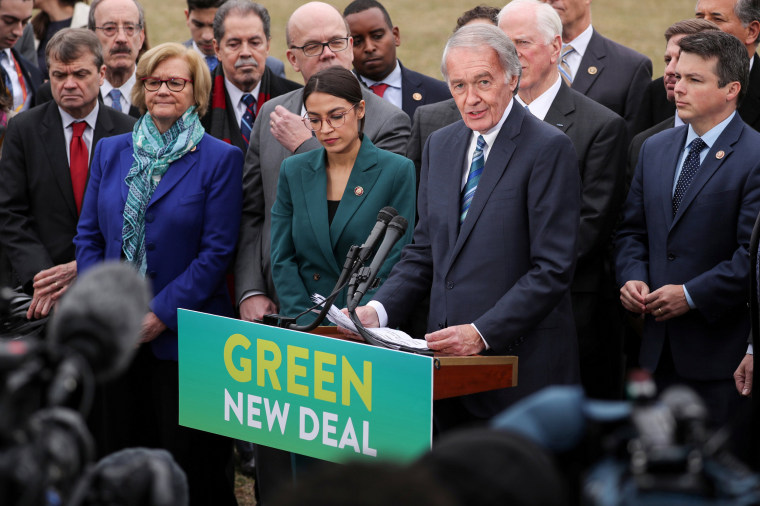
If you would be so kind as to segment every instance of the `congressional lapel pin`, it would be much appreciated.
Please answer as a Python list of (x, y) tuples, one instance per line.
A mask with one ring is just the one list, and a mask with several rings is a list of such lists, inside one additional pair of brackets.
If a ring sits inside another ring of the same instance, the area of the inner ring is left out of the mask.
[(595, 75), (598, 71), (597, 67), (593, 66), (590, 66), (587, 70), (588, 74), (593, 75)]
[(412, 96), (413, 100), (417, 101), (421, 101), (422, 100), (422, 96), (419, 92), (415, 92)]
[(363, 187), (359, 186), (357, 186), (354, 188), (354, 192), (356, 196), (362, 196), (364, 192), (364, 191)]
[(197, 149), (197, 145), (195, 146), (193, 146), (190, 151), (193, 152)]
[(720, 160), (721, 159), (725, 156), (725, 152), (723, 150), (719, 150), (715, 155), (716, 159)]

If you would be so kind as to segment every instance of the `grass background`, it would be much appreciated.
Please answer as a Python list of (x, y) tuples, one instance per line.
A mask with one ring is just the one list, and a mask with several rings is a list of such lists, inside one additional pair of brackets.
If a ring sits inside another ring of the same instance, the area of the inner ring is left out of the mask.
[[(673, 22), (693, 16), (696, 0), (598, 0), (592, 3), (593, 26), (602, 34), (650, 57), (654, 65), (654, 78), (663, 74), (664, 31)], [(504, 5), (475, 1), (471, 4), (450, 0), (382, 0), (401, 33), (401, 44), (397, 54), (407, 67), (437, 78), (441, 78), (439, 68), (442, 49), (458, 18), (464, 11), (480, 3), (490, 4), (500, 8)], [(187, 5), (184, 0), (142, 0), (146, 12), (148, 37), (151, 46), (168, 41), (183, 41), (190, 37), (182, 14)], [(286, 62), (286, 71), (289, 78), (302, 83), (301, 76), (293, 72), (285, 58), (285, 25), (292, 10), (306, 2), (295, 0), (279, 0), (275, 2), (262, 2), (270, 12), (272, 37), (270, 54)], [(327, 1), (341, 11), (351, 0), (344, 0), (340, 2)]]
[[(650, 57), (653, 62), (654, 78), (663, 74), (664, 31), (673, 22), (693, 16), (696, 0), (597, 0), (592, 5), (594, 27), (602, 34)], [(443, 46), (454, 27), (457, 19), (464, 11), (480, 3), (476, 0), (471, 4), (450, 0), (382, 0), (394, 23), (400, 30), (402, 42), (397, 54), (407, 67), (440, 79), (440, 60)], [(183, 12), (186, 7), (185, 0), (140, 0), (145, 8), (148, 38), (151, 46), (170, 41), (185, 41), (189, 36)], [(301, 76), (293, 72), (285, 57), (285, 24), (292, 11), (305, 2), (293, 0), (279, 0), (271, 3), (263, 2), (270, 12), (272, 37), (270, 54), (286, 62), (286, 71), (289, 78), (297, 82), (302, 82)], [(255, 505), (252, 492), (252, 481), (238, 473), (236, 477), (236, 493), (240, 506)], [(339, 3), (328, 1), (340, 11), (351, 1), (345, 0)], [(491, 4), (500, 8), (504, 4)]]

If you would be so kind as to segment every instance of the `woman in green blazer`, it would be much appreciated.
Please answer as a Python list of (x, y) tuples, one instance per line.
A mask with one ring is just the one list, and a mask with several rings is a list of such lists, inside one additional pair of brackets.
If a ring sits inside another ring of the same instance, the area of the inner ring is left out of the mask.
[[(416, 187), (414, 165), (407, 158), (376, 148), (362, 132), (365, 110), (359, 82), (351, 72), (339, 67), (331, 67), (311, 76), (304, 89), (305, 125), (313, 131), (324, 148), (286, 158), (281, 165), (276, 200), (272, 209), (271, 244), (271, 260), (273, 277), (282, 315), (295, 316), (313, 305), (309, 295), (318, 293), (326, 297), (331, 293), (339, 276), (349, 248), (363, 243), (376, 221), (378, 213), (384, 206), (392, 206), (411, 223), (403, 238), (397, 243), (377, 276), (383, 281), (399, 258), (402, 247), (411, 241), (415, 214), (415, 197)], [(337, 307), (346, 307), (346, 289), (335, 300)], [(373, 290), (364, 295), (361, 305), (371, 299)], [(313, 317), (305, 316), (298, 320), (300, 324), (312, 321)]]

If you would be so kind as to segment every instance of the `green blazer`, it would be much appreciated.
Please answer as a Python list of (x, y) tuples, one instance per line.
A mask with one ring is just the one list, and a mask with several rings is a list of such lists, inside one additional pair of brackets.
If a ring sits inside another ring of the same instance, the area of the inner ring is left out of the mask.
[[(414, 165), (408, 158), (376, 148), (365, 135), (333, 222), (328, 224), (326, 192), (326, 153), (324, 148), (286, 158), (281, 165), (277, 190), (277, 197), (272, 209), (271, 246), (271, 261), (274, 284), (280, 304), (279, 312), (284, 315), (295, 316), (313, 305), (310, 299), (311, 293), (318, 293), (326, 297), (334, 289), (350, 246), (362, 244), (375, 224), (378, 213), (384, 206), (392, 206), (410, 223), (404, 236), (395, 246), (378, 275), (381, 282), (386, 279), (392, 267), (399, 260), (402, 247), (411, 242), (415, 215), (415, 198), (416, 186)], [(336, 298), (335, 305), (341, 308), (346, 306), (346, 289)], [(361, 305), (370, 300), (374, 290), (364, 295)], [(298, 320), (300, 324), (314, 320), (307, 315)]]

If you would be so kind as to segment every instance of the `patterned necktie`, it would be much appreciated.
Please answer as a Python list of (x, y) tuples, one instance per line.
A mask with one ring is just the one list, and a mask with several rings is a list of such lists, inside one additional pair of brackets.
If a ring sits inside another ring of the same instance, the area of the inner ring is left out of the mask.
[(245, 93), (242, 97), (241, 101), (245, 104), (246, 108), (242, 117), (240, 127), (242, 135), (247, 145), (249, 141), (253, 123), (255, 118), (255, 99), (251, 94)]
[(13, 91), (12, 82), (9, 75), (7, 71), (4, 67), (3, 64), (7, 62), (8, 60), (7, 54), (3, 51), (0, 51), (0, 71), (2, 74), (3, 79), (6, 89), (7, 94), (11, 97), (13, 97)]
[(673, 196), (672, 207), (673, 216), (675, 217), (683, 197), (697, 172), (700, 166), (700, 153), (707, 145), (701, 138), (697, 137), (689, 144), (689, 152), (684, 162), (678, 179), (676, 184), (676, 188)]
[(114, 88), (108, 94), (112, 101), (111, 107), (117, 111), (121, 112), (123, 111), (121, 103), (121, 93), (119, 89)]
[(464, 221), (469, 209), (480, 178), (484, 167), (484, 150), (486, 143), (482, 135), (477, 138), (477, 146), (473, 153), (473, 157), (470, 166), (466, 183), (462, 193), (460, 217), (460, 226)]
[(568, 43), (567, 45), (563, 45), (562, 50), (560, 63), (559, 68), (562, 77), (565, 82), (568, 86), (572, 85), (573, 78), (571, 69), (567, 61), (567, 56), (576, 50), (570, 45)]
[(80, 213), (86, 184), (88, 168), (88, 154), (86, 145), (83, 139), (83, 134), (87, 124), (85, 121), (71, 123), (73, 133), (70, 145), (70, 171), (74, 195), (78, 214)]
[(384, 83), (375, 83), (377, 84), (370, 85), (370, 89), (378, 96), (382, 98), (389, 85)]
[(213, 73), (218, 64), (218, 60), (216, 56), (215, 55), (211, 55), (209, 56), (205, 56), (205, 59), (208, 67), (211, 72)]

